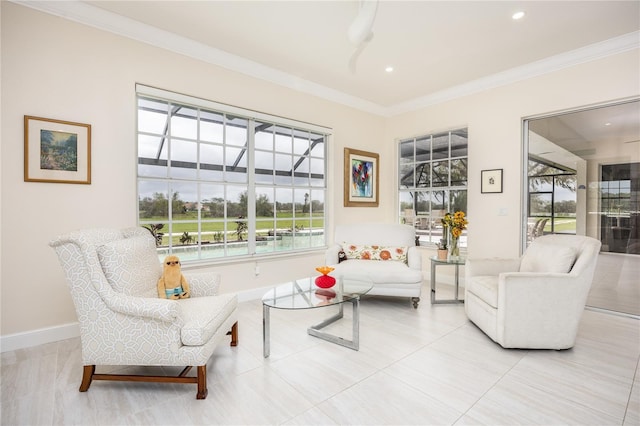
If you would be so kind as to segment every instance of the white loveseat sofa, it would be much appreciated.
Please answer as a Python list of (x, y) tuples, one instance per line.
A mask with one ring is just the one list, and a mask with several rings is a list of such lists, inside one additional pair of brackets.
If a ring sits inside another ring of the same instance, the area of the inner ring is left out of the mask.
[(465, 310), (468, 318), (493, 340), (506, 348), (554, 349), (567, 349), (574, 346), (580, 320), (592, 282), (601, 242), (593, 238), (573, 235), (545, 235), (534, 240), (520, 259), (467, 259), (465, 267)]
[[(415, 229), (408, 225), (381, 223), (336, 225), (334, 236), (334, 244), (329, 247), (326, 253), (326, 264), (336, 268), (330, 275), (338, 276), (342, 275), (354, 277), (363, 277), (371, 280), (374, 285), (368, 295), (407, 297), (411, 299), (415, 309), (419, 303), (423, 278), (421, 253), (415, 245)], [(341, 249), (345, 252), (347, 259), (338, 264), (338, 257)]]

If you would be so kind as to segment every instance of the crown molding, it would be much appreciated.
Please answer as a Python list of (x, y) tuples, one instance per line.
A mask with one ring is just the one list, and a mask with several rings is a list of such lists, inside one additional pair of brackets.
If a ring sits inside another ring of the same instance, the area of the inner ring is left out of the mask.
[(43, 12), (103, 30), (202, 61), (255, 78), (267, 81), (294, 90), (312, 95), (370, 113), (384, 116), (386, 112), (385, 108), (373, 103), (269, 67), (247, 59), (152, 26), (116, 14), (79, 1), (46, 1), (12, 0), (12, 2)]
[(356, 109), (379, 116), (388, 117), (413, 111), (465, 96), (538, 76), (583, 63), (640, 48), (640, 31), (630, 33), (488, 76), (389, 107), (385, 107), (264, 65), (256, 62), (125, 17), (118, 15), (79, 1), (48, 1), (10, 0), (14, 3), (93, 27), (202, 61), (233, 71)]
[(387, 115), (392, 116), (420, 109), (472, 94), (535, 77), (584, 63), (640, 48), (640, 30), (627, 34), (556, 55), (472, 81), (422, 97), (395, 105), (387, 109)]

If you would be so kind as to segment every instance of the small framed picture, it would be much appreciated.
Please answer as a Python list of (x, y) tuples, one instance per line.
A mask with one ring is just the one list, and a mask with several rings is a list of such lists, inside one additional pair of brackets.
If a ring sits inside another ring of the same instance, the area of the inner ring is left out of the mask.
[(91, 125), (38, 117), (24, 116), (24, 181), (87, 184), (91, 184)]
[(490, 170), (481, 170), (481, 193), (502, 193), (503, 189), (503, 169), (494, 169)]
[(378, 192), (379, 172), (379, 154), (346, 148), (344, 150), (344, 207), (377, 207), (379, 204)]

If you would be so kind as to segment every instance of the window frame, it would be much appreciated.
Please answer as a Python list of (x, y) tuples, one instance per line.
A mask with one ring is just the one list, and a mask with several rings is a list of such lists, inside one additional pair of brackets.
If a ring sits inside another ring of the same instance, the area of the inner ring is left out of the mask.
[[(224, 104), (143, 85), (136, 84), (136, 205), (137, 225), (148, 228), (152, 225), (162, 223), (172, 238), (166, 238), (167, 245), (158, 248), (159, 258), (169, 254), (184, 256), (183, 263), (216, 263), (295, 255), (325, 250), (327, 246), (328, 156), (332, 129), (325, 127)], [(244, 170), (236, 174), (236, 178), (246, 178), (243, 182), (227, 178), (226, 172), (229, 162), (225, 155), (209, 157), (218, 161), (211, 164), (206, 163), (201, 153), (205, 148), (215, 147), (224, 154), (231, 145), (226, 134), (227, 117), (244, 120), (246, 141), (241, 153), (235, 160), (243, 159)], [(141, 99), (167, 104), (167, 116), (163, 133), (144, 131), (140, 121)], [(153, 190), (142, 190), (143, 184), (163, 186), (168, 208), (165, 217), (146, 220), (141, 216), (141, 204)], [(158, 175), (141, 169), (150, 158), (140, 157), (141, 140), (146, 137), (167, 139), (167, 160), (160, 160), (161, 144), (157, 155)], [(191, 138), (173, 135), (170, 130), (173, 117), (170, 110), (173, 106), (195, 109), (195, 137)], [(195, 218), (181, 220), (178, 213), (172, 212), (173, 198), (179, 185), (195, 188), (195, 199), (183, 201), (184, 205), (197, 203)], [(211, 216), (205, 220), (203, 209), (205, 186), (219, 190), (224, 194), (222, 201), (222, 216)], [(195, 164), (186, 163), (172, 170), (171, 143), (195, 144)], [(201, 116), (211, 113), (220, 115), (223, 121), (217, 124), (223, 129), (220, 142), (208, 140), (201, 134), (202, 126)], [(273, 182), (256, 181), (255, 152), (272, 155)], [(233, 224), (241, 221), (246, 224), (246, 251), (234, 255), (228, 251)], [(273, 193), (272, 203), (273, 217), (256, 217), (256, 201), (260, 196), (258, 192), (265, 188)], [(177, 225), (186, 223), (195, 227), (195, 244), (188, 240), (184, 245), (190, 244), (189, 253), (185, 255), (181, 246), (173, 240), (181, 233), (175, 231)], [(241, 208), (243, 192), (246, 199), (246, 215), (239, 217), (229, 215), (227, 209), (230, 199), (227, 191), (233, 188), (239, 191)], [(282, 204), (276, 195), (279, 190), (291, 193), (291, 218), (287, 220), (279, 219), (276, 206)], [(204, 225), (223, 224), (223, 240), (203, 241)], [(256, 139), (262, 125), (272, 129), (271, 149), (256, 148)], [(289, 182), (282, 182), (289, 177), (278, 179), (278, 169), (274, 160), (278, 155), (291, 165)], [(273, 224), (265, 250), (263, 246), (264, 236), (258, 241), (258, 226), (267, 224), (270, 219)], [(288, 237), (289, 247), (284, 248), (275, 241), (285, 238), (286, 232), (274, 227), (291, 221)], [(206, 168), (220, 169), (220, 176), (203, 178)], [(288, 131), (290, 135), (279, 142), (277, 129)], [(218, 248), (223, 247), (222, 256), (218, 250), (212, 256), (213, 241)], [(296, 204), (299, 199), (305, 201), (301, 214)], [(189, 176), (189, 169), (194, 169), (194, 176)], [(186, 173), (186, 177), (171, 173)], [(322, 144), (321, 151), (317, 150), (317, 144)], [(298, 172), (300, 166), (306, 171)], [(315, 229), (313, 224), (322, 224)], [(308, 137), (305, 145), (304, 134)]]
[[(468, 127), (462, 127), (439, 132), (433, 132), (412, 137), (397, 139), (397, 173), (396, 173), (398, 197), (398, 222), (413, 225), (416, 229), (417, 243), (434, 249), (443, 237), (440, 219), (448, 212), (461, 209), (454, 205), (463, 201), (464, 205), (463, 211), (467, 213), (468, 178), (468, 152), (469, 144)], [(403, 154), (403, 144), (412, 144), (413, 150), (411, 160), (407, 161), (407, 156)], [(464, 167), (465, 173), (463, 178), (456, 178), (452, 177), (455, 167)], [(463, 146), (454, 144), (453, 139), (454, 134), (463, 134), (465, 142)], [(464, 230), (460, 242), (460, 246), (466, 248), (467, 244), (466, 237), (468, 231)], [(441, 177), (436, 176), (437, 171), (446, 168), (446, 184)], [(403, 177), (403, 170), (407, 175), (413, 174), (411, 185), (406, 185), (407, 181)], [(445, 133), (447, 137), (446, 148), (446, 156), (442, 151), (442, 139)], [(425, 202), (428, 206), (426, 214), (417, 207)], [(434, 141), (438, 137), (438, 154), (434, 148)], [(438, 206), (438, 198), (440, 198), (441, 209), (435, 209), (433, 205)], [(424, 149), (428, 142), (429, 150), (427, 154)], [(412, 201), (407, 200), (404, 194), (408, 194)], [(461, 148), (463, 155), (456, 155)], [(418, 146), (423, 150), (418, 154)]]

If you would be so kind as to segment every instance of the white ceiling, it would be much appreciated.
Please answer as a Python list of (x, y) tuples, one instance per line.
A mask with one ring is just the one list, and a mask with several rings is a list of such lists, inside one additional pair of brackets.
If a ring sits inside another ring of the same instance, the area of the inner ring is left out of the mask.
[(529, 153), (545, 159), (551, 162), (576, 169), (578, 158), (590, 160), (604, 159), (606, 154), (611, 158), (611, 152), (616, 152), (618, 156), (624, 157), (631, 152), (637, 152), (630, 158), (634, 159), (640, 157), (640, 100), (607, 105), (531, 120), (528, 129), (543, 138), (529, 137)]
[[(99, 1), (71, 2), (15, 0), (20, 3), (154, 44), (195, 56), (259, 77), (383, 115), (391, 115), (466, 92), (478, 90), (587, 60), (638, 47), (640, 42), (640, 1), (380, 1), (373, 27), (374, 37), (358, 58), (355, 74), (347, 66), (355, 48), (348, 40), (347, 32), (359, 9), (359, 1)], [(511, 15), (518, 10), (526, 11), (526, 16), (520, 21), (511, 20)], [(390, 64), (395, 71), (389, 74), (383, 70)]]
[[(360, 1), (155, 1), (50, 1), (12, 0), (18, 3), (212, 63), (223, 67), (383, 116), (389, 116), (576, 64), (640, 47), (640, 1), (379, 1), (373, 28), (374, 36), (358, 57), (355, 73), (348, 64), (356, 48), (348, 40), (348, 30), (360, 7)], [(622, 106), (562, 115), (533, 122), (530, 127), (543, 137), (584, 158), (595, 154), (597, 145), (630, 143), (640, 147), (640, 101)], [(525, 11), (525, 17), (517, 22), (510, 18), (515, 11)], [(603, 127), (604, 121), (615, 121), (615, 126)], [(394, 66), (393, 73), (384, 72), (386, 66)]]

